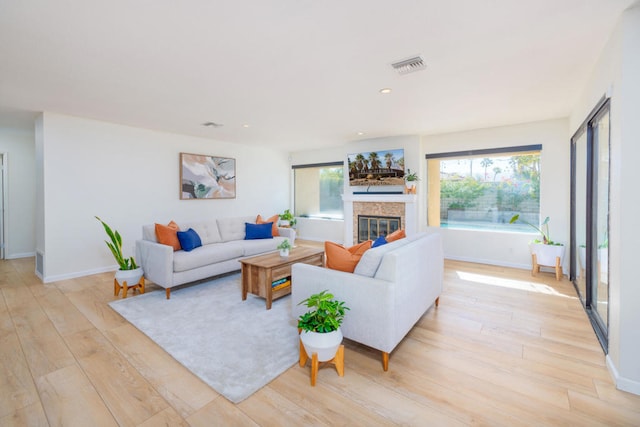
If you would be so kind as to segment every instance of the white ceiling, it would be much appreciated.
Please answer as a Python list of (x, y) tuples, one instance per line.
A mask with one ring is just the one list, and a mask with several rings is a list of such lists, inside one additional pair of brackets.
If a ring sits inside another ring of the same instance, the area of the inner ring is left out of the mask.
[[(34, 117), (23, 112), (50, 111), (141, 127), (240, 143), (266, 145), (294, 151), (340, 145), (347, 141), (392, 135), (440, 133), (568, 116), (622, 11), (636, 0), (224, 0), (0, 0), (0, 123)], [(389, 64), (419, 54), (427, 62), (427, 69), (400, 77)], [(205, 121), (223, 123), (223, 128), (202, 127)], [(383, 96), (378, 91), (386, 86), (394, 90)]]

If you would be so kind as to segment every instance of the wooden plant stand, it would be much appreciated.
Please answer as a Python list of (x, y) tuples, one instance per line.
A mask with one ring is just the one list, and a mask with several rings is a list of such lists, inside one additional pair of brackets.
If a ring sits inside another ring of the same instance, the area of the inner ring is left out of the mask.
[[(336, 353), (333, 359), (321, 363), (326, 364), (333, 364), (340, 378), (344, 376), (344, 345), (341, 344)], [(315, 386), (320, 362), (319, 363), (317, 353), (313, 353), (311, 357), (311, 386)], [(303, 345), (302, 340), (299, 341), (300, 353), (300, 358), (299, 363), (300, 367), (304, 367), (309, 357), (306, 352)]]
[(145, 294), (145, 279), (143, 274), (138, 283), (129, 286), (125, 280), (122, 285), (114, 277), (114, 296), (118, 296), (121, 289), (123, 290), (123, 294), (122, 299), (126, 298), (129, 289), (134, 289), (132, 290), (138, 289), (140, 294)]
[[(556, 257), (556, 262), (555, 266), (545, 266), (548, 267), (555, 268), (555, 273), (557, 281), (558, 280), (560, 280), (563, 274), (563, 270), (561, 265), (560, 262), (561, 261), (560, 257)], [(537, 259), (536, 254), (532, 254), (532, 276), (536, 276), (540, 271), (540, 269), (541, 265), (537, 263)]]

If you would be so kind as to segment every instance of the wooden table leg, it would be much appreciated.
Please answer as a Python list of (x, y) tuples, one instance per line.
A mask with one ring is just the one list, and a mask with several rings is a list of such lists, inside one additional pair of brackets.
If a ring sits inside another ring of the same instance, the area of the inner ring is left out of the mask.
[(247, 299), (248, 288), (249, 274), (250, 274), (249, 269), (246, 265), (242, 264), (241, 272), (242, 290), (242, 299), (243, 301)]

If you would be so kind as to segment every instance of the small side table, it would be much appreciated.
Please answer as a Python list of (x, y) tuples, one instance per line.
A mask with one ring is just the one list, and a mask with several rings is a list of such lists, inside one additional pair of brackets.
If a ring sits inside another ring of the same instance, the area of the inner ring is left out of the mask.
[(123, 294), (122, 298), (126, 298), (129, 289), (138, 289), (140, 294), (145, 294), (145, 279), (143, 275), (137, 284), (129, 285), (125, 280), (122, 285), (114, 277), (114, 296), (118, 296), (121, 289), (123, 290)]
[[(333, 359), (323, 363), (334, 365), (337, 372), (340, 377), (344, 377), (344, 345), (341, 344), (336, 353)], [(313, 353), (311, 357), (311, 386), (315, 386), (320, 362), (319, 363), (317, 353)], [(299, 340), (300, 358), (299, 363), (300, 367), (304, 367), (309, 357), (306, 352), (303, 345), (302, 340)]]

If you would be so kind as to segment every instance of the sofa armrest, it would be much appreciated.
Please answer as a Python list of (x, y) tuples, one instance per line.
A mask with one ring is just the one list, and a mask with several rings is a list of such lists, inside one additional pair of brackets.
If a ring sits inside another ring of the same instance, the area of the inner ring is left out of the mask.
[(278, 231), (280, 236), (285, 237), (289, 240), (289, 242), (293, 247), (295, 242), (296, 234), (296, 230), (292, 228), (288, 227), (278, 227)]
[(173, 247), (145, 240), (136, 240), (136, 256), (140, 265), (143, 269), (145, 278), (164, 288), (170, 288), (173, 284)]
[(306, 264), (298, 263), (292, 266), (292, 317), (297, 318), (308, 310), (305, 305), (297, 305), (303, 300), (315, 293), (328, 290), (333, 294), (334, 298), (345, 302), (350, 309), (346, 314), (341, 329), (345, 337), (389, 353), (395, 345), (393, 330), (396, 304), (395, 300), (394, 283), (383, 280)]

